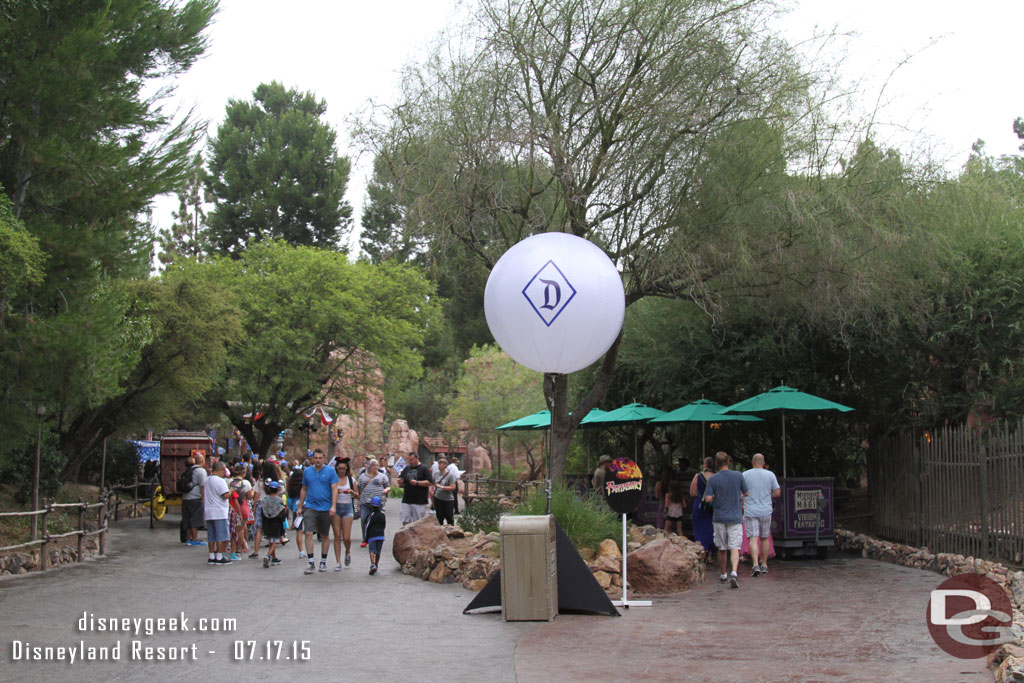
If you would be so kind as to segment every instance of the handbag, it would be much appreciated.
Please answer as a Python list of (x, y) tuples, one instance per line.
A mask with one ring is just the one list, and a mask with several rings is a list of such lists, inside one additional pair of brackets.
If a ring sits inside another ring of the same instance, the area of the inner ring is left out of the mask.
[(353, 479), (349, 476), (350, 495), (352, 502), (353, 513), (354, 517), (359, 517), (360, 513), (360, 502), (359, 500), (361, 493), (357, 488)]
[(706, 493), (707, 479), (702, 472), (699, 477), (704, 481), (705, 485), (705, 494), (701, 494), (700, 503), (701, 511), (706, 514), (713, 514), (713, 502), (707, 502), (704, 500), (704, 496)]

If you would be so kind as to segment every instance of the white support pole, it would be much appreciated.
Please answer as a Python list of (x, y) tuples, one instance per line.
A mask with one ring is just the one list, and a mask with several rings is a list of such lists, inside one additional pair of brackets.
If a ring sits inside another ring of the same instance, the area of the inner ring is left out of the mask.
[(653, 601), (646, 601), (628, 600), (627, 595), (627, 516), (623, 512), (622, 517), (622, 585), (623, 592), (622, 600), (615, 600), (611, 602), (615, 606), (621, 606), (627, 608), (634, 606), (651, 606)]

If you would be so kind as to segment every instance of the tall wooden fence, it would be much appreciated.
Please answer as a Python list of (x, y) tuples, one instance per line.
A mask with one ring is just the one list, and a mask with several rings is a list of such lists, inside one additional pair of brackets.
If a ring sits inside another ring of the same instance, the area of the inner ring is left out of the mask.
[(964, 426), (913, 433), (908, 431), (894, 436), (872, 448), (869, 454), (869, 481), (872, 503), (873, 530), (876, 535), (905, 544), (927, 547), (931, 552), (955, 553), (1019, 565), (1024, 561), (1024, 423), (1024, 419), (1017, 422), (987, 425), (980, 430)]

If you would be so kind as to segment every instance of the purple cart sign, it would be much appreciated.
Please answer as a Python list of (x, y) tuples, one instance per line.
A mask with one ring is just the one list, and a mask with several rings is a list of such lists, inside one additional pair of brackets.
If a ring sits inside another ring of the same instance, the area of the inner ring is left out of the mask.
[[(782, 487), (782, 499), (776, 503), (773, 512), (773, 530), (775, 538), (788, 539), (814, 539), (817, 525), (817, 535), (819, 539), (831, 538), (834, 534), (833, 503), (833, 480), (829, 478), (789, 478), (780, 483)], [(819, 516), (819, 499), (824, 503)]]

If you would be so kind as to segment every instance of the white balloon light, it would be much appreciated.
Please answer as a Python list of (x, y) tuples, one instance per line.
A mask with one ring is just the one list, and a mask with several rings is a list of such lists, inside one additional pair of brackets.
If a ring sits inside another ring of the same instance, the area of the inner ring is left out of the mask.
[(623, 324), (625, 304), (622, 280), (614, 265), (604, 252), (591, 242), (567, 233), (554, 232), (534, 235), (514, 245), (496, 263), (487, 281), (484, 304), (487, 323), (497, 343), (516, 361), (534, 370), (547, 373), (570, 373), (586, 367), (598, 360), (614, 342)]

